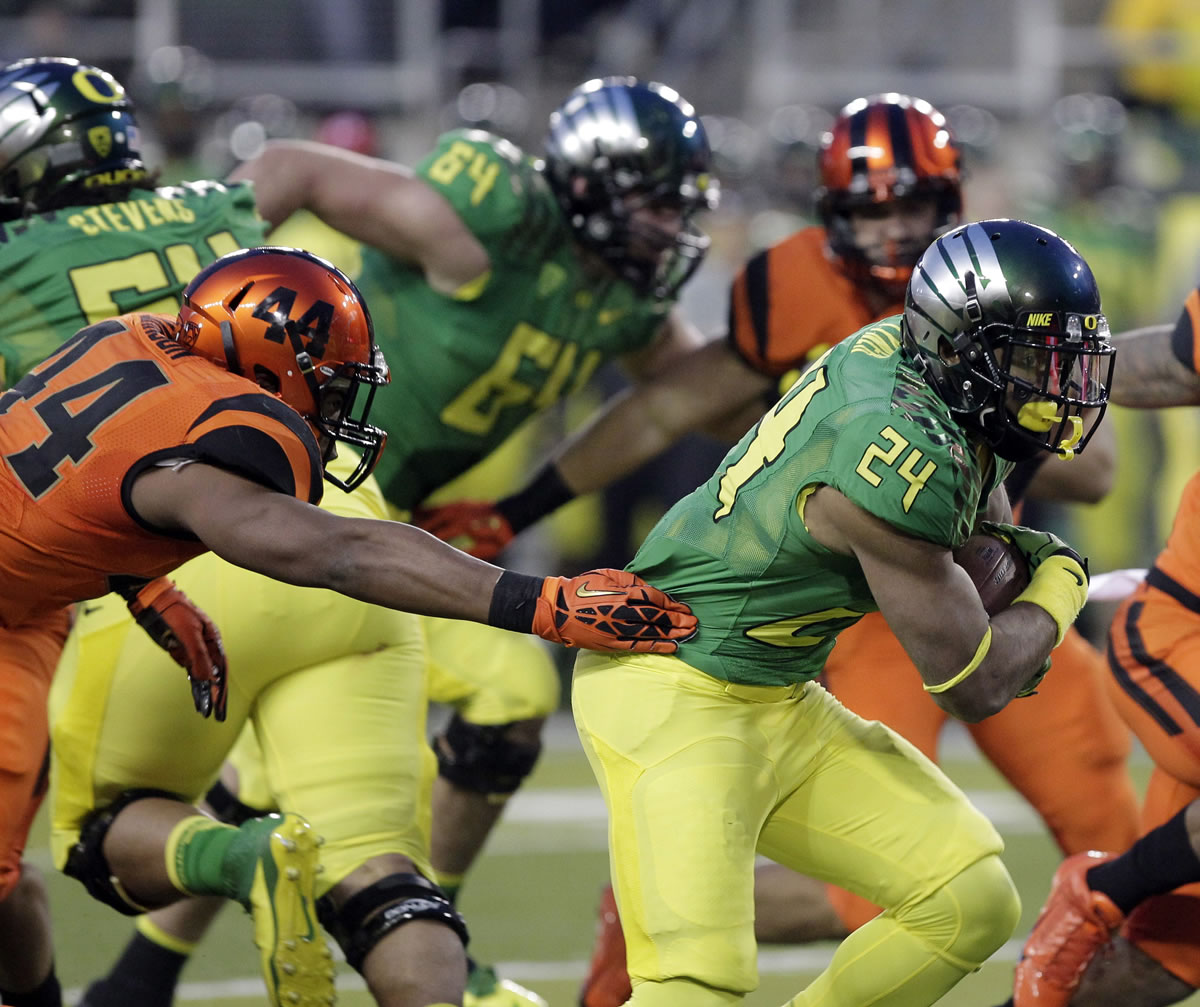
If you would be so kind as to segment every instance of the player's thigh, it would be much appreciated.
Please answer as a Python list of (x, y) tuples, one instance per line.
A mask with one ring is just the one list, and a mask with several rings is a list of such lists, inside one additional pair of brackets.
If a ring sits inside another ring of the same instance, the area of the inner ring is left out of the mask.
[(1126, 765), (1131, 746), (1131, 734), (1108, 694), (1106, 684), (1109, 674), (1103, 656), (1072, 628), (1053, 654), (1053, 667), (1032, 696), (1016, 699), (999, 713), (967, 727), (983, 753), (1042, 816), (1066, 854), (1089, 849), (1125, 849), (1137, 836), (1138, 798)]
[(815, 754), (807, 754), (799, 738), (776, 759), (776, 773), (801, 782), (780, 802), (764, 827), (759, 849), (767, 857), (801, 872), (841, 886), (886, 909), (920, 901), (974, 862), (1004, 848), (996, 830), (938, 767), (886, 726), (857, 717), (820, 690), (812, 690), (805, 728), (819, 743)]
[[(157, 788), (191, 800), (207, 791), (247, 714), (249, 702), (243, 689), (231, 689), (227, 720), (222, 723), (203, 718), (195, 711), (185, 672), (128, 618), (125, 604), (115, 595), (87, 602), (64, 648), (51, 692), (50, 711), (53, 759), (52, 842), (57, 862), (63, 861), (87, 812), (110, 803), (127, 789)], [(231, 677), (237, 675), (237, 665), (232, 665)]]
[(847, 708), (867, 720), (879, 720), (895, 730), (930, 758), (937, 761), (938, 737), (948, 717), (925, 691), (919, 673), (880, 613), (871, 613), (839, 635), (822, 674), (822, 682)]
[(426, 692), (424, 640), (418, 618), (404, 613), (378, 610), (390, 625), (391, 644), (380, 649), (342, 657), (286, 675), (261, 692), (254, 715), (254, 727), (261, 750), (268, 787), (279, 807), (304, 814), (324, 838), (322, 887), (329, 888), (367, 860), (382, 853), (398, 853), (412, 858), (422, 872), (428, 872), (430, 795), (435, 763), (425, 739)]
[(68, 611), (46, 613), (21, 628), (0, 630), (0, 900), (6, 896), (19, 878), (21, 857), (30, 825), (43, 797), (47, 777), (46, 766), (48, 742), (47, 699), (51, 681), (69, 626)]
[(1114, 616), (1109, 637), (1109, 692), (1119, 712), (1142, 743), (1155, 763), (1172, 777), (1200, 789), (1200, 615), (1190, 612), (1158, 591), (1144, 588), (1121, 604)]
[(429, 652), (429, 694), (432, 701), (452, 706), (469, 722), (484, 725), (499, 725), (521, 720), (545, 717), (557, 709), (560, 698), (560, 684), (557, 669), (546, 647), (536, 638), (474, 623), (426, 617), (423, 621)]
[(673, 658), (646, 656), (612, 658), (588, 653), (578, 658), (573, 685), (573, 710), (584, 747), (609, 807), (610, 867), (626, 936), (628, 969), (635, 982), (686, 977), (723, 989), (747, 991), (757, 984), (753, 921), (753, 871), (758, 833), (782, 791), (767, 740), (804, 716), (803, 688), (776, 690), (728, 687)]

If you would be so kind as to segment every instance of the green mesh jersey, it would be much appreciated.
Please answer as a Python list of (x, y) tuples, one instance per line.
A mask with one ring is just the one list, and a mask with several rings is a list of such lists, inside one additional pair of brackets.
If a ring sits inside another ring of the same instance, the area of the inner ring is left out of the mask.
[(426, 283), (421, 271), (364, 247), (362, 268), (356, 280), (370, 308), (377, 338), (391, 369), (391, 384), (377, 393), (370, 420), (388, 430), (388, 445), (375, 472), (391, 504), (408, 508), (491, 452), (525, 419), (582, 386), (601, 361), (646, 346), (658, 331), (671, 304), (642, 297), (607, 269), (581, 259), (558, 203), (532, 162), (511, 144), (485, 133), (459, 130), (443, 135), (434, 151), (417, 166), (417, 173), (449, 202), (489, 254), (491, 268), (487, 276), (455, 297), (438, 293)]
[(820, 546), (807, 531), (801, 516), (807, 489), (827, 484), (906, 534), (953, 548), (966, 540), (990, 494), (1011, 467), (997, 464), (954, 420), (943, 402), (914, 370), (900, 351), (898, 315), (867, 326), (823, 356), (729, 453), (711, 479), (671, 508), (648, 536), (628, 568), (692, 607), (701, 625), (696, 637), (679, 647), (679, 657), (714, 677), (742, 684), (781, 685), (811, 679), (819, 673), (838, 633), (876, 607), (857, 561)]
[(191, 181), (180, 186), (132, 191), (127, 200), (94, 206), (67, 208), (0, 225), (0, 384), (11, 384), (84, 325), (134, 310), (175, 314), (183, 287), (204, 266), (234, 249), (262, 243), (265, 227), (258, 215), (250, 186)]

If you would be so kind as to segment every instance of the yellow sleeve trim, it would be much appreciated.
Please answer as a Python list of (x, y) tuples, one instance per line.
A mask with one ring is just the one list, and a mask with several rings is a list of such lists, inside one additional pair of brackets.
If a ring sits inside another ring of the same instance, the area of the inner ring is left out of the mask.
[(933, 685), (926, 684), (922, 687), (929, 693), (942, 693), (962, 682), (974, 672), (979, 667), (989, 650), (992, 639), (992, 628), (990, 623), (979, 644), (972, 660), (967, 666), (952, 678), (944, 682)]
[(453, 299), (460, 301), (473, 301), (481, 295), (490, 280), (491, 270), (489, 269), (474, 279), (459, 287), (452, 295)]

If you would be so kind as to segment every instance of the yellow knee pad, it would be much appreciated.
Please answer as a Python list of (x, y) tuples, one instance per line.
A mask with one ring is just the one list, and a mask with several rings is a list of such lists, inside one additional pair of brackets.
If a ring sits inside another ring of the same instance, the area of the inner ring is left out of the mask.
[(896, 921), (950, 964), (967, 972), (974, 971), (1011, 937), (1018, 923), (1021, 909), (1019, 897), (1006, 868), (998, 856), (989, 855), (969, 866), (924, 900), (896, 911)]

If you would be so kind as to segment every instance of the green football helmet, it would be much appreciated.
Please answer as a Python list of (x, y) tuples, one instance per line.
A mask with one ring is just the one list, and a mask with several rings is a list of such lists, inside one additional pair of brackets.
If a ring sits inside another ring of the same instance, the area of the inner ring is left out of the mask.
[[(705, 129), (692, 107), (670, 88), (660, 83), (643, 83), (629, 76), (591, 80), (575, 89), (551, 116), (544, 151), (543, 172), (564, 211), (577, 241), (598, 254), (641, 293), (670, 299), (700, 264), (710, 241), (691, 221), (698, 209), (717, 207), (719, 186), (711, 176), (711, 153)], [(677, 235), (666, 236), (638, 230), (631, 213), (640, 205), (676, 207), (683, 214), (683, 225)], [(631, 241), (664, 249), (656, 259), (631, 253)]]
[(132, 105), (120, 83), (103, 70), (66, 58), (48, 57), (22, 60), (0, 69), (0, 220), (14, 219), (24, 214), (104, 201), (113, 189), (146, 183), (149, 177), (139, 151), (139, 136)]
[(1083, 415), (1105, 410), (1115, 353), (1093, 272), (1075, 248), (1052, 231), (1020, 220), (998, 219), (962, 225), (937, 238), (918, 260), (907, 290), (902, 326), (903, 345), (910, 359), (962, 424), (977, 429), (1000, 457), (1019, 462), (1046, 450), (1068, 457), (1084, 448), (1101, 417), (1085, 432)]

